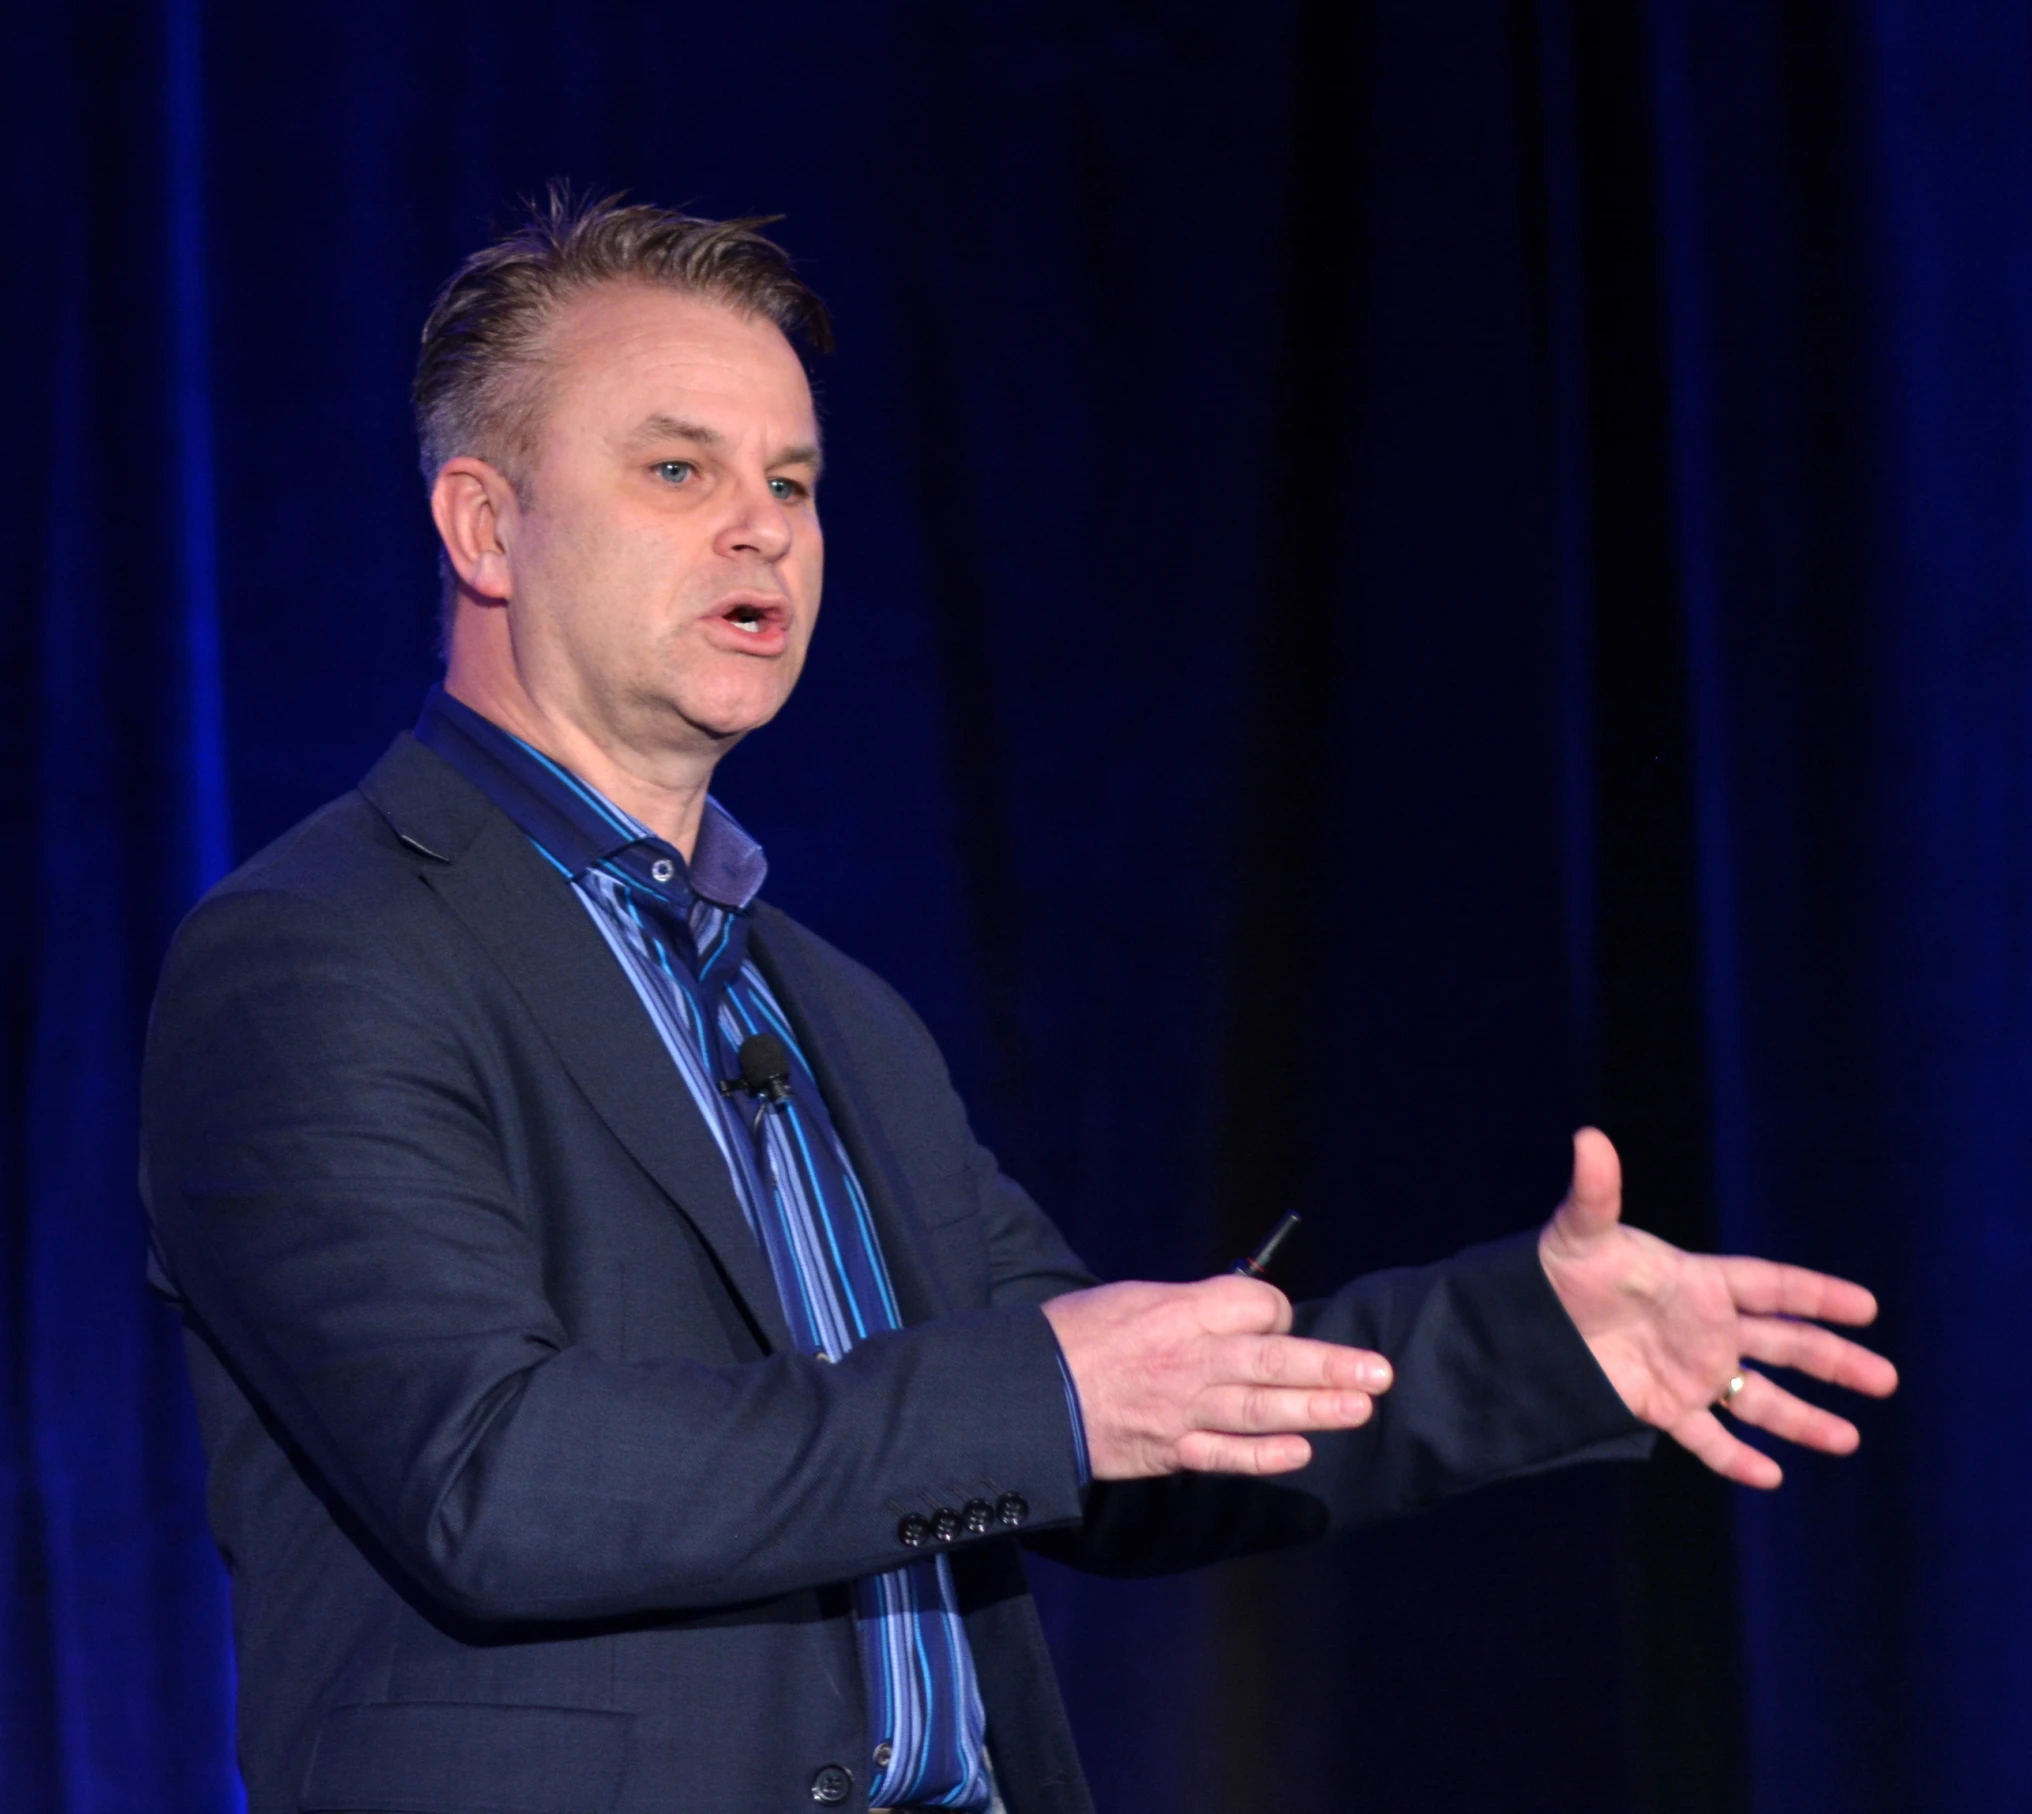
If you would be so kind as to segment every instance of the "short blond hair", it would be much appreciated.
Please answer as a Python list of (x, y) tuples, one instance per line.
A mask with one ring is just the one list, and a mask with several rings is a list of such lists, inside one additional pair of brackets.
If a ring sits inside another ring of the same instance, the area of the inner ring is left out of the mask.
[(438, 294), (424, 327), (412, 394), (424, 478), (429, 485), (447, 460), (463, 453), (485, 458), (522, 490), (541, 420), (546, 335), (563, 303), (608, 282), (635, 282), (670, 287), (767, 320), (814, 352), (830, 352), (833, 340), (829, 317), (819, 297), (798, 277), (787, 253), (759, 230), (777, 217), (713, 221), (647, 205), (625, 205), (620, 195), (580, 200), (559, 182), (508, 232), (467, 259)]

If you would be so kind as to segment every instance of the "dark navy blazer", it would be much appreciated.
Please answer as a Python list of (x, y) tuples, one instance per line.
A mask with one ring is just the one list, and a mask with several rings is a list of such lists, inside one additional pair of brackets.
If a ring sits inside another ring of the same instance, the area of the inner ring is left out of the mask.
[[(1079, 1490), (1045, 1298), (1092, 1282), (1046, 1218), (975, 1141), (929, 1034), (887, 985), (778, 912), (756, 906), (751, 948), (795, 1024), (867, 1192), (908, 1324), (829, 1365), (791, 1353), (771, 1279), (717, 1154), (629, 985), (579, 903), (506, 816), (407, 735), (362, 783), (220, 884), (179, 931), (157, 996), (144, 1077), (144, 1172), (161, 1280), (179, 1299), (210, 1464), (210, 1518), (232, 1576), (250, 1814), (631, 1814), (809, 1808), (817, 1786), (863, 1808), (870, 1740), (844, 1583), (899, 1561), (904, 1516), (1012, 1494), (1028, 1509), (1020, 1539), (1083, 1567), (1127, 1574), (1188, 1566), (1404, 1511), (1476, 1483), (1648, 1445), (1558, 1307), (1527, 1239), (1359, 1282), (1300, 1313), (1303, 1330), (1389, 1353), (1399, 1382), (1368, 1429), (1321, 1442), (1312, 1467), (1275, 1484), (1199, 1478)], [(1090, 1808), (1012, 1533), (1005, 1527), (952, 1545), (998, 1775), (1011, 1814)]]

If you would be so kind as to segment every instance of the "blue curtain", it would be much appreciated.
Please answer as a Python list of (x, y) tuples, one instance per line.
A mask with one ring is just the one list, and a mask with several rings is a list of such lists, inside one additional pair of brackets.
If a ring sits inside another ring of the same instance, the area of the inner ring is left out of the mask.
[(1882, 1284), (1883, 1337), (1906, 1373), (1903, 1399), (1852, 1465), (1801, 1468), (1780, 1497), (1738, 1506), (1756, 1806), (1878, 1809), (2012, 1807), (2032, 1794), (2032, 1477), (2014, 1406), (2032, 1277), (2032, 617), (2032, 208), (2032, 16), (2010, 4), (1799, 9), (1784, 19), (1676, 3), (1658, 10), (1657, 91), (1668, 195), (1677, 491), (1700, 783), (1701, 899), (1719, 1212), (1730, 1245), (1802, 1253)]
[(1311, 1211), (1290, 1275), (1301, 1290), (1527, 1224), (1558, 1195), (1568, 1126), (1598, 1116), (1626, 1147), (1636, 1218), (1677, 1238), (1785, 1255), (1871, 1280), (1907, 1383), (1849, 1462), (1798, 1461), (1775, 1500), (1732, 1496), (1679, 1465), (1523, 1483), (1371, 1537), (1182, 1582), (1103, 1586), (1039, 1570), (1047, 1620), (1103, 1807), (1896, 1812), (2023, 1806), (2032, 1791), (2032, 1523), (2016, 1385), (2032, 1250), (2025, 1096), (2032, 1043), (2032, 19), (1985, 2), (1337, 0), (784, 3), (694, 18), (639, 0), (21, 2), (0, 17), (0, 154), (10, 257), (0, 292), (1, 809), (14, 878), (0, 953), (0, 1804), (73, 1814), (234, 1808), (228, 1620), (173, 1324), (146, 1298), (134, 1178), (134, 1076), (154, 967), (176, 918), (213, 878), (359, 776), (433, 677), (434, 566), (403, 396), (433, 287), (513, 204), (555, 174), (717, 213), (769, 211), (838, 315), (844, 352), (821, 373), (832, 582), (812, 674), (785, 719), (729, 762), (722, 792), (771, 849), (773, 897), (896, 980), (940, 1033), (985, 1133), (1103, 1271), (1184, 1277), (1225, 1262), (1289, 1201)]

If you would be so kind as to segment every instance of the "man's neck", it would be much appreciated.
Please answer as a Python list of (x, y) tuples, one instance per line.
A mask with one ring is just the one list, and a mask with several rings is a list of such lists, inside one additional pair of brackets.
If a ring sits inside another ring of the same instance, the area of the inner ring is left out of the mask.
[(545, 710), (520, 687), (488, 686), (453, 663), (444, 682), (447, 694), (550, 758), (675, 847), (689, 864), (693, 857), (716, 756), (664, 750), (644, 753), (620, 738), (599, 735), (564, 714)]

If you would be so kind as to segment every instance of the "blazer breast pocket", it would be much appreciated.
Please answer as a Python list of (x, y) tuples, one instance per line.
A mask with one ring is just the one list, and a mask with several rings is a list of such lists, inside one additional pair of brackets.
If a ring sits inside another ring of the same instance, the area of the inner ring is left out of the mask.
[(480, 1807), (492, 1814), (602, 1814), (617, 1803), (627, 1765), (631, 1714), (560, 1707), (418, 1702), (356, 1704), (335, 1709), (322, 1723), (298, 1806), (302, 1814), (463, 1814)]

